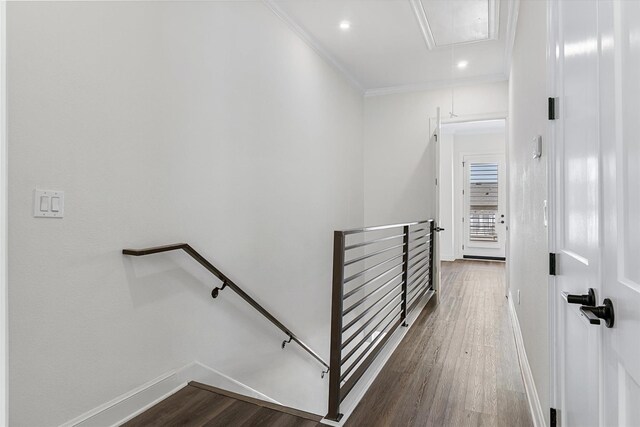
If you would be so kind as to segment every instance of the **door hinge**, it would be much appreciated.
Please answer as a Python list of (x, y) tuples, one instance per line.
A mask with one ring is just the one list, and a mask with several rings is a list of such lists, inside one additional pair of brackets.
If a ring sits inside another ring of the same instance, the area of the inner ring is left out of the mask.
[(463, 251), (465, 247), (463, 244), (462, 247)]
[(549, 275), (555, 276), (556, 274), (556, 254), (554, 253), (549, 253)]
[(437, 142), (438, 140), (438, 135), (436, 134), (434, 134), (435, 141)]
[(465, 219), (466, 218), (462, 217), (462, 221), (464, 224)]
[(550, 408), (550, 427), (557, 427), (557, 410), (554, 408)]
[(438, 184), (438, 180), (436, 177), (435, 182), (436, 187)]
[(558, 98), (549, 97), (548, 100), (548, 119), (551, 120), (556, 120), (557, 118), (557, 110)]

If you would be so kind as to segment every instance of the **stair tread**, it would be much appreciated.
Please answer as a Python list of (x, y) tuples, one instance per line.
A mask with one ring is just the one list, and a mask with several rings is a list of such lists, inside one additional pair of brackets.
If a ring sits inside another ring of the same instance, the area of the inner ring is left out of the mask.
[(208, 391), (235, 399), (240, 400), (270, 409), (313, 421), (319, 422), (323, 417), (319, 415), (303, 411), (293, 408), (270, 402), (236, 393), (194, 381), (190, 381), (189, 385)]

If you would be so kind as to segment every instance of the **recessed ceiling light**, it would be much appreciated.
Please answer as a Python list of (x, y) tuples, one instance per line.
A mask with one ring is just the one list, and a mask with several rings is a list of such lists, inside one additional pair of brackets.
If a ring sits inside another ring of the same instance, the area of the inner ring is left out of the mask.
[(351, 26), (351, 22), (346, 20), (342, 20), (339, 25), (340, 29), (345, 30), (351, 29), (350, 28)]
[(460, 69), (465, 69), (468, 65), (468, 61), (464, 60), (458, 62), (457, 67)]

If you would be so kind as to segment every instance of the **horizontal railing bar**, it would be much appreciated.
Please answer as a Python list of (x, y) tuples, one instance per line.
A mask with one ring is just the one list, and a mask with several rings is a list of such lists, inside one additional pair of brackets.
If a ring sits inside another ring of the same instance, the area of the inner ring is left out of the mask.
[(402, 227), (428, 223), (434, 220), (425, 220), (421, 221), (407, 223), (401, 223), (397, 224), (368, 227), (351, 229), (347, 230), (343, 230), (339, 231), (345, 235), (348, 235), (358, 233), (383, 230)]
[(416, 295), (416, 294), (420, 292), (420, 290), (424, 289), (428, 286), (425, 285), (429, 282), (426, 280), (421, 283), (415, 286), (408, 294), (408, 299), (407, 297), (408, 304), (412, 304), (411, 303)]
[(377, 330), (377, 329), (389, 316), (395, 312), (395, 315), (401, 314), (396, 311), (400, 304), (396, 305), (396, 306), (380, 319), (380, 320), (372, 329), (354, 348), (350, 350), (348, 354), (343, 357), (340, 362), (341, 366), (345, 364), (362, 346), (362, 345), (366, 343), (368, 339), (372, 337)]
[(411, 269), (422, 262), (423, 261), (428, 258), (429, 258), (430, 255), (428, 253), (426, 254), (409, 265), (409, 269)]
[(427, 288), (429, 287), (424, 284), (428, 284), (428, 280), (421, 284), (414, 287), (414, 288), (408, 293), (412, 295), (407, 297), (407, 304), (409, 307), (412, 302), (417, 292), (418, 293), (423, 289)]
[(389, 251), (395, 249), (403, 247), (403, 244), (398, 244), (400, 245), (396, 245), (383, 249), (374, 252), (345, 262), (344, 265), (345, 267), (372, 257)]
[(423, 273), (424, 271), (423, 270), (424, 268), (429, 266), (429, 264), (428, 259), (427, 261), (425, 256), (425, 263), (411, 273), (411, 275), (408, 279), (408, 283), (411, 284), (412, 282), (412, 280), (418, 273), (419, 272)]
[(328, 364), (314, 351), (302, 341), (297, 336), (244, 291), (237, 285), (188, 244), (182, 243), (180, 244), (168, 245), (138, 250), (130, 249), (125, 249), (121, 252), (125, 255), (140, 256), (176, 250), (183, 250), (188, 254), (197, 262), (219, 279), (250, 305), (260, 313), (279, 329), (283, 332), (325, 367), (329, 368)]
[(394, 325), (390, 328), (388, 333), (382, 338), (374, 349), (372, 349), (367, 357), (359, 366), (351, 376), (340, 389), (340, 402), (342, 402), (371, 365), (380, 352), (384, 347), (386, 343), (391, 337), (393, 333), (399, 326), (402, 322), (402, 319), (398, 319)]
[[(421, 273), (414, 281), (414, 283), (419, 283), (423, 278), (424, 280), (425, 275), (429, 275), (430, 274), (429, 269), (427, 269)], [(415, 288), (415, 286), (412, 286), (412, 288)]]
[(430, 234), (426, 233), (428, 234), (421, 235), (421, 236), (414, 239), (409, 242), (410, 244), (425, 238), (426, 237), (430, 236)]
[(410, 261), (414, 259), (421, 254), (427, 252), (429, 249), (429, 247), (427, 247), (422, 250), (415, 253), (409, 258), (409, 262)]
[(425, 286), (422, 286), (418, 292), (412, 297), (410, 301), (408, 301), (408, 306), (411, 310), (415, 307), (415, 303), (420, 300), (421, 296), (422, 298), (428, 290), (429, 288)]
[(426, 228), (421, 228), (410, 230), (411, 233), (417, 233), (422, 231), (429, 230), (429, 228), (424, 227)]
[(422, 297), (430, 291), (431, 289), (430, 287), (426, 287), (417, 298), (414, 299), (412, 303), (409, 304), (409, 312), (413, 311), (413, 310), (417, 305)]
[(363, 270), (362, 271), (351, 276), (345, 279), (344, 278), (343, 284), (345, 284), (357, 278), (378, 267), (396, 259), (400, 258), (404, 255), (404, 251), (403, 253), (399, 255), (376, 264)]
[[(368, 300), (373, 296), (379, 293), (386, 288), (391, 285), (393, 281), (399, 277), (399, 275), (397, 275), (388, 281), (384, 284), (373, 291), (367, 294), (361, 299), (356, 302), (343, 311), (343, 316), (346, 316), (356, 308), (361, 305)], [(396, 287), (403, 283), (401, 280), (400, 283), (396, 285)]]
[[(410, 251), (415, 251), (417, 249), (430, 243), (430, 241), (426, 241), (426, 242), (421, 243), (411, 248), (410, 247)], [(415, 254), (414, 255), (415, 257)], [(411, 261), (411, 258), (410, 259)]]
[(430, 246), (431, 241), (430, 239), (425, 241), (424, 241), (412, 247), (410, 247), (410, 252), (412, 253), (418, 248), (420, 248), (425, 245)]
[[(355, 367), (357, 367), (358, 363), (369, 353), (370, 349), (374, 348), (378, 341), (385, 335), (388, 327), (394, 322), (395, 318), (392, 318), (385, 326), (380, 332), (379, 336), (373, 342), (367, 346), (364, 350), (351, 364), (341, 375), (340, 380), (343, 381)], [(396, 316), (400, 315), (402, 313), (396, 313)], [(388, 333), (392, 332), (387, 332)]]
[[(346, 332), (352, 326), (359, 320), (367, 314), (376, 306), (380, 303), (399, 287), (401, 287), (403, 282), (401, 280), (394, 288), (389, 291), (366, 309), (345, 326), (342, 329), (342, 333)], [(401, 274), (398, 274), (387, 283), (391, 282), (401, 276)]]
[(366, 286), (374, 282), (387, 274), (397, 268), (403, 266), (403, 262), (398, 263), (394, 266), (374, 277), (366, 281), (352, 290), (343, 295), (343, 300), (345, 300)]
[(401, 235), (398, 235), (387, 237), (372, 240), (347, 246), (345, 247), (345, 251), (377, 243), (394, 239), (399, 238), (404, 236), (404, 234), (399, 234)]
[[(351, 336), (342, 343), (342, 348), (346, 348), (358, 335), (360, 333), (370, 324), (375, 320), (377, 314), (382, 312), (388, 308), (392, 303), (402, 296), (402, 292), (390, 300), (376, 313), (369, 319), (357, 330), (353, 332)], [(396, 305), (394, 309), (400, 305), (401, 303)]]
[(417, 289), (422, 288), (420, 287), (426, 286), (428, 287), (430, 277), (431, 276), (427, 275), (421, 278), (420, 281), (417, 281), (418, 284), (413, 287), (411, 291), (410, 291), (407, 299), (410, 300), (412, 296), (411, 294)]

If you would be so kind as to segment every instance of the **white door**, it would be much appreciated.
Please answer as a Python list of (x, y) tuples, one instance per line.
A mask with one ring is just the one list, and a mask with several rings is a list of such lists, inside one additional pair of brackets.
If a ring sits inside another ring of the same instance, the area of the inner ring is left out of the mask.
[(640, 426), (640, 1), (619, 0), (614, 2), (603, 2), (599, 6), (599, 25), (604, 46), (601, 61), (601, 135), (603, 175), (603, 245), (604, 249), (601, 302), (603, 298), (611, 298), (616, 313), (614, 328), (603, 330), (604, 425)]
[[(554, 67), (558, 117), (552, 124), (555, 148), (554, 165), (555, 219), (554, 226), (557, 276), (553, 290), (555, 305), (555, 402), (561, 426), (640, 426), (640, 129), (639, 125), (640, 97), (640, 2), (621, 0), (554, 0), (552, 4), (551, 50), (556, 56)], [(611, 310), (590, 308), (588, 299), (575, 296), (588, 295), (588, 288), (594, 289), (594, 306), (603, 307), (606, 299), (611, 301), (615, 317), (612, 325), (597, 317), (611, 314)]]
[(463, 167), (463, 234), (463, 258), (499, 259), (504, 260), (505, 256), (506, 234), (506, 216), (505, 189), (506, 185), (505, 159), (503, 154), (471, 155), (464, 156)]

